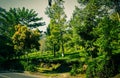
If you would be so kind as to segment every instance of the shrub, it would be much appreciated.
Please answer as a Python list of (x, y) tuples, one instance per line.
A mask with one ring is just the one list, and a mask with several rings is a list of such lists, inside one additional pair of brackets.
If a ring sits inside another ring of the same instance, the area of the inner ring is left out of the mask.
[(120, 74), (120, 64), (118, 67), (118, 71)]
[(26, 68), (28, 65), (29, 64), (25, 61), (20, 61), (21, 65), (25, 68), (23, 69), (26, 70)]
[(88, 67), (86, 73), (86, 77), (89, 78), (108, 78), (114, 76), (115, 69), (114, 68), (114, 64), (111, 63), (113, 62), (109, 59), (108, 61), (107, 57), (102, 56), (98, 56), (100, 57), (94, 58), (89, 62), (88, 63)]
[(72, 67), (71, 72), (70, 70), (70, 74), (74, 76), (82, 72), (82, 67), (81, 69), (80, 65), (74, 64)]
[(77, 69), (75, 64), (74, 64), (71, 71), (70, 72), (71, 75), (76, 75), (77, 73), (76, 69)]
[(37, 70), (36, 69), (34, 65), (29, 62), (29, 63), (25, 61), (21, 61), (22, 66), (23, 64), (24, 70), (33, 72)]
[(28, 65), (26, 68), (27, 71), (31, 71), (32, 72), (36, 71), (36, 70), (35, 66), (31, 64), (32, 65)]

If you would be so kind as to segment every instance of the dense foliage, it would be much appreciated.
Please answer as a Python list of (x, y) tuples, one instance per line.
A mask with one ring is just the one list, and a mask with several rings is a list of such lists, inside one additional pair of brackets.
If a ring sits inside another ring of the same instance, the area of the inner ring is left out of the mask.
[(31, 49), (35, 49), (39, 50), (40, 42), (39, 44), (40, 33), (38, 29), (36, 30), (31, 30), (25, 26), (23, 26), (19, 24), (20, 25), (16, 25), (15, 27), (15, 31), (16, 31), (12, 37), (12, 39), (14, 46), (15, 51), (17, 52), (16, 55), (20, 55), (18, 56), (25, 54), (25, 52), (30, 52)]
[(42, 71), (43, 73), (42, 68), (48, 68), (45, 71), (66, 72), (70, 71), (71, 75), (82, 74), (86, 74), (86, 78), (107, 78), (112, 77), (119, 73), (120, 73), (120, 65), (119, 61), (120, 57), (120, 10), (120, 4), (119, 0), (77, 0), (79, 5), (80, 6), (75, 6), (75, 9), (71, 18), (68, 22), (66, 19), (66, 15), (64, 11), (64, 1), (66, 0), (49, 0), (49, 5), (46, 9), (45, 14), (50, 18), (50, 22), (48, 26), (47, 27), (47, 31), (41, 35), (39, 34), (41, 34), (38, 29), (34, 30), (30, 29), (33, 27), (37, 27), (44, 24), (43, 22), (38, 22), (43, 18), (38, 18), (36, 13), (35, 11), (23, 8), (22, 9), (18, 8), (12, 8), (8, 11), (2, 8), (0, 8), (0, 66), (5, 65), (9, 63), (17, 69), (19, 69), (20, 66), (22, 70), (36, 71)]
[[(80, 56), (87, 60), (82, 61), (84, 60), (81, 61), (83, 65), (87, 64), (86, 77), (89, 78), (93, 78), (97, 77), (102, 78), (107, 78), (113, 76), (117, 73), (119, 73), (119, 67), (120, 65), (116, 62), (118, 62), (116, 59), (117, 58), (118, 60), (118, 56), (115, 55), (118, 55), (119, 55), (119, 30), (120, 26), (119, 15), (120, 14), (118, 10), (119, 4), (117, 6), (117, 1), (113, 1), (107, 0), (109, 1), (99, 0), (78, 0), (79, 3), (83, 5), (83, 7), (82, 8), (78, 7), (76, 7), (76, 9), (74, 12), (73, 17), (70, 22), (73, 27), (73, 32), (77, 32), (74, 34), (78, 34), (78, 37), (80, 37), (80, 46), (82, 46), (83, 47), (80, 52)], [(115, 6), (116, 8), (112, 7)], [(117, 63), (118, 65), (115, 64)], [(115, 58), (115, 56), (117, 57)]]
[(25, 56), (25, 52), (27, 53), (31, 52), (32, 48), (33, 49), (39, 50), (40, 45), (39, 41), (40, 37), (40, 31), (37, 29), (32, 30), (32, 28), (37, 28), (35, 27), (41, 26), (45, 24), (44, 22), (41, 22), (42, 18), (37, 17), (38, 14), (32, 9), (30, 10), (23, 7), (24, 8), (10, 8), (9, 12), (4, 9), (0, 7), (0, 55), (1, 59), (0, 57), (1, 62), (0, 65), (2, 65), (0, 68), (2, 68), (2, 66), (6, 66), (4, 64), (9, 60), (19, 57), (24, 54)]
[[(75, 74), (75, 72), (77, 73), (81, 73), (86, 72), (87, 78), (92, 78), (96, 77), (105, 78), (112, 76), (113, 76), (117, 73), (119, 73), (119, 66), (120, 66), (117, 60), (119, 57), (119, 33), (120, 19), (119, 15), (120, 13), (119, 6), (119, 2), (118, 0), (114, 1), (108, 0), (107, 1), (101, 0), (100, 1), (96, 0), (78, 0), (78, 3), (81, 5), (76, 7), (75, 8), (73, 15), (73, 16), (70, 21), (66, 28), (64, 28), (66, 32), (65, 33), (65, 39), (68, 40), (64, 42), (64, 48), (67, 50), (64, 52), (68, 52), (68, 50), (72, 52), (80, 52), (80, 65), (74, 65), (72, 71), (71, 69), (71, 73)], [(56, 22), (52, 21), (52, 19), (53, 16), (49, 16), (51, 19), (50, 25), (48, 27), (48, 35), (52, 35), (50, 33), (52, 28), (51, 27), (53, 26), (55, 27), (57, 27), (53, 25)], [(50, 13), (55, 15), (55, 14), (54, 10), (47, 9)], [(53, 8), (54, 4), (50, 4), (50, 8)], [(85, 65), (87, 68), (86, 70), (82, 69)], [(56, 36), (55, 37), (59, 36), (57, 32), (54, 33), (58, 35)], [(55, 38), (51, 38), (50, 40), (54, 39)], [(58, 31), (57, 29), (54, 30)], [(51, 22), (52, 24), (52, 26), (51, 26)], [(57, 38), (56, 38), (57, 40), (59, 39)], [(108, 65), (111, 64), (111, 66)], [(79, 67), (79, 68), (76, 67), (80, 66)], [(117, 63), (118, 65), (115, 64)]]
[(48, 41), (50, 46), (52, 46), (52, 49), (55, 57), (55, 52), (58, 51), (62, 50), (60, 51), (62, 51), (62, 56), (64, 56), (64, 38), (63, 37), (65, 29), (66, 17), (65, 13), (63, 9), (64, 9), (63, 2), (65, 1), (59, 0), (55, 0), (57, 1), (53, 1), (55, 2), (52, 6), (48, 7), (47, 6), (46, 13), (50, 18), (50, 23), (48, 27), (47, 38)]

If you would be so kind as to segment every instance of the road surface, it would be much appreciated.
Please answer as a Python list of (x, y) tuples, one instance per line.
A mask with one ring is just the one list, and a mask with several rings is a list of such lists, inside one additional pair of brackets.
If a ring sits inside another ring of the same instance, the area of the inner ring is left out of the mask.
[(27, 75), (23, 73), (18, 73), (6, 72), (2, 72), (4, 73), (0, 73), (0, 78), (42, 78), (40, 77), (31, 75)]

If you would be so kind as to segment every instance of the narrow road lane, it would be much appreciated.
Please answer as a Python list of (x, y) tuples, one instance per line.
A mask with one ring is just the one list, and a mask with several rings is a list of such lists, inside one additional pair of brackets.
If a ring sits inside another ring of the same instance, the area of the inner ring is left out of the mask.
[(30, 76), (23, 74), (25, 73), (0, 73), (0, 78), (39, 78), (41, 77), (37, 77), (30, 75), (32, 76), (28, 75)]

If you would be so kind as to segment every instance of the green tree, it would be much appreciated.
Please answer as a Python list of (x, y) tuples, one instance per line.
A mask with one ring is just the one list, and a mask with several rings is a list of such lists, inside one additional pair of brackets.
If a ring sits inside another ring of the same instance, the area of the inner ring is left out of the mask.
[[(103, 13), (105, 12), (103, 11), (102, 10), (101, 11), (98, 10), (102, 7), (101, 6), (99, 2), (96, 1), (98, 0), (90, 0), (89, 2), (85, 4), (86, 5), (81, 8), (80, 7), (76, 7), (74, 12), (73, 17), (71, 20), (71, 23), (70, 21), (73, 31), (73, 41), (75, 42), (74, 45), (75, 46), (83, 46), (88, 54), (89, 56), (96, 57), (96, 52), (94, 48), (95, 46), (94, 47), (93, 42), (96, 38), (97, 37), (92, 34), (93, 29), (97, 26), (98, 22), (98, 19), (101, 17), (102, 17), (102, 16), (101, 12), (102, 11)], [(96, 17), (100, 17), (98, 18)]]
[(19, 24), (28, 26), (29, 27), (35, 27), (33, 28), (40, 26), (42, 26), (46, 23), (42, 22), (41, 23), (42, 17), (38, 17), (38, 13), (35, 13), (37, 12), (32, 9), (30, 9), (30, 10), (25, 8), (25, 7), (21, 8), (12, 8), (9, 10), (9, 14), (10, 13), (14, 14), (15, 18), (16, 16), (15, 21), (12, 21), (16, 23), (14, 24)]
[(15, 26), (15, 31), (16, 31), (12, 37), (13, 45), (14, 43), (14, 48), (16, 51), (16, 55), (21, 55), (26, 53), (24, 52), (30, 52), (30, 50), (35, 48), (35, 49), (39, 50), (40, 42), (39, 44), (40, 33), (38, 29), (36, 30), (32, 30), (28, 28), (25, 26), (19, 24)]
[[(7, 32), (6, 27), (5, 28), (1, 19), (0, 24), (0, 53), (1, 61), (4, 60), (5, 61), (12, 57), (14, 54), (14, 49), (13, 48), (11, 39), (7, 36), (6, 36), (5, 32)], [(5, 14), (6, 12), (6, 10), (0, 7), (0, 19), (1, 17), (2, 19), (1, 14)], [(3, 63), (3, 62), (2, 61), (2, 63)]]
[[(36, 15), (39, 15), (32, 9), (30, 10), (23, 7), (24, 8), (12, 8), (8, 11), (4, 10), (6, 9), (0, 8), (0, 35), (2, 35), (6, 37), (6, 38), (10, 40), (6, 40), (3, 46), (2, 45), (0, 46), (5, 47), (9, 46), (5, 44), (9, 44), (10, 46), (14, 46), (12, 42), (11, 38), (15, 32), (16, 31), (14, 26), (18, 24), (21, 24), (21, 26), (25, 25), (29, 27), (30, 28), (41, 26), (45, 24), (44, 22), (41, 22), (42, 18), (41, 16), (40, 18)], [(2, 48), (4, 50), (8, 50), (3, 48)], [(7, 52), (11, 51), (9, 49), (9, 51), (5, 51)], [(9, 53), (12, 54), (11, 52)], [(1, 39), (2, 41), (2, 38)]]
[(55, 48), (59, 45), (60, 45), (60, 49), (62, 52), (62, 56), (64, 56), (64, 40), (63, 35), (65, 30), (66, 16), (64, 10), (63, 11), (64, 7), (63, 5), (64, 1), (62, 0), (54, 0), (54, 4), (53, 4), (49, 7), (47, 7), (46, 12), (46, 13), (51, 20), (50, 19), (49, 30), (50, 34), (49, 37), (50, 41), (51, 39), (51, 44), (53, 47), (53, 52), (55, 56), (55, 51), (56, 49)]
[[(119, 55), (120, 53), (120, 49), (118, 48), (120, 48), (119, 44), (120, 46), (119, 41), (119, 34), (120, 24), (119, 20), (115, 21), (117, 20), (112, 19), (109, 17), (104, 17), (99, 23), (97, 28), (94, 29), (94, 33), (95, 33), (99, 36), (94, 43), (94, 45), (95, 45), (99, 48), (97, 48), (98, 50), (97, 55), (98, 55), (96, 59), (97, 60), (99, 60), (99, 64), (97, 65), (99, 69), (100, 70), (95, 71), (97, 72), (95, 73), (100, 72), (102, 73), (97, 75), (100, 77), (110, 77), (114, 75), (115, 75), (118, 70), (116, 63), (114, 59), (114, 58), (111, 57), (116, 56), (115, 58), (119, 58), (115, 55)], [(111, 66), (107, 66), (105, 65), (109, 64), (112, 63)], [(106, 68), (106, 71), (103, 70)]]
[[(0, 35), (0, 66), (2, 63), (3, 66), (6, 60), (8, 60), (14, 56), (14, 49), (12, 45), (11, 46), (12, 42), (11, 39), (8, 37), (4, 35)], [(1, 65), (0, 68), (2, 68), (2, 67)]]
[(10, 10), (6, 12), (1, 12), (0, 15), (0, 19), (2, 24), (4, 28), (2, 28), (6, 30), (10, 33), (6, 33), (9, 34), (11, 37), (14, 33), (14, 26), (18, 24), (25, 25), (29, 27), (34, 28), (40, 26), (42, 26), (46, 23), (42, 22), (41, 23), (42, 17), (38, 17), (37, 15), (39, 14), (37, 13), (32, 9), (30, 9), (30, 10), (25, 8), (25, 7), (22, 8), (10, 8)]
[[(107, 8), (112, 9), (116, 10), (114, 11), (117, 12), (117, 17), (120, 18), (120, 5), (119, 7), (120, 3), (119, 0), (109, 0), (103, 1), (105, 0), (101, 0), (97, 2), (101, 3), (100, 4), (100, 5), (105, 6), (107, 6)], [(78, 0), (79, 3), (82, 3), (86, 5), (86, 4), (90, 2), (90, 0)], [(120, 22), (120, 19), (119, 20)], [(96, 0), (96, 1), (97, 1), (97, 0)]]
[[(110, 59), (108, 62), (108, 58), (111, 59), (113, 59), (110, 57), (114, 55), (110, 54), (109, 56), (109, 53), (113, 53), (113, 51), (110, 47), (109, 43), (111, 43), (111, 39), (112, 40), (114, 40), (108, 33), (116, 31), (116, 34), (118, 34), (117, 29), (114, 28), (119, 28), (118, 20), (119, 20), (118, 10), (116, 10), (116, 8), (112, 7), (114, 6), (118, 7), (119, 6), (115, 5), (115, 1), (106, 0), (108, 1), (100, 0), (101, 1), (95, 0), (78, 0), (79, 4), (83, 5), (83, 7), (79, 7), (79, 6), (75, 8), (75, 10), (73, 14), (73, 18), (71, 19), (70, 24), (72, 28), (73, 36), (77, 35), (75, 36), (77, 37), (73, 37), (73, 41), (75, 42), (80, 41), (77, 44), (78, 45), (82, 46), (81, 50), (80, 51), (80, 56), (85, 56), (83, 57), (87, 60), (83, 61), (86, 62), (88, 64), (87, 75), (88, 78), (92, 78), (98, 76), (98, 77), (102, 78), (106, 76), (108, 78), (113, 71), (112, 67), (111, 70), (112, 71), (108, 72), (109, 69), (105, 69), (107, 70), (105, 71), (104, 72), (105, 68), (110, 68), (109, 67), (105, 66), (110, 63)], [(107, 49), (105, 50), (101, 49), (101, 46), (105, 48)], [(100, 49), (102, 54), (100, 56), (99, 53)], [(102, 77), (103, 73), (107, 73), (106, 74)], [(117, 35), (116, 36), (114, 32), (114, 36), (117, 38)], [(74, 42), (74, 46), (76, 46), (76, 42), (75, 44)], [(116, 45), (117, 45), (117, 42), (115, 40)], [(114, 10), (115, 10), (117, 11), (115, 13)], [(104, 38), (103, 39), (103, 34), (104, 34)], [(114, 41), (112, 41), (113, 42), (112, 46), (114, 43)], [(109, 37), (109, 38), (105, 38), (105, 37)], [(117, 51), (119, 52), (119, 48)], [(100, 35), (101, 33), (102, 35), (102, 36)], [(104, 30), (104, 33), (103, 32)], [(110, 39), (110, 42), (109, 40)], [(98, 75), (99, 73), (99, 76)]]
[(0, 34), (3, 34), (7, 31), (5, 26), (4, 25), (3, 21), (5, 21), (1, 18), (4, 18), (2, 16), (8, 12), (4, 9), (5, 8), (0, 7)]

